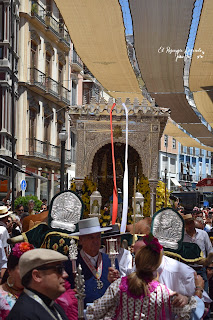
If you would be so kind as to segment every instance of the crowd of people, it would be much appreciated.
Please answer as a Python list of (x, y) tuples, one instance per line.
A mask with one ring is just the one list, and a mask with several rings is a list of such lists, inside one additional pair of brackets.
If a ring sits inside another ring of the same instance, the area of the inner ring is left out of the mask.
[[(165, 255), (163, 248), (157, 239), (150, 234), (144, 235), (130, 248), (121, 239), (121, 234), (118, 225), (108, 226), (104, 228), (100, 226), (98, 218), (81, 219), (78, 224), (78, 232), (71, 235), (78, 238), (78, 255), (76, 264), (81, 266), (85, 282), (85, 291), (84, 306), (86, 319), (205, 319), (210, 319), (210, 306), (212, 294), (213, 274), (213, 250), (211, 242), (211, 234), (212, 224), (211, 209), (208, 213), (196, 208), (191, 213), (181, 214), (185, 223), (184, 242), (196, 243), (202, 251), (202, 255), (207, 258), (208, 264), (204, 265), (194, 264), (188, 265)], [(0, 206), (0, 259), (1, 275), (0, 298), (0, 319), (35, 319), (78, 320), (78, 301), (76, 295), (75, 275), (73, 271), (73, 263), (64, 255), (51, 249), (36, 248), (27, 242), (23, 242), (12, 245), (8, 245), (8, 239), (22, 232), (22, 215), (26, 209), (21, 204), (16, 207), (16, 213), (11, 213), (6, 206)], [(107, 252), (107, 241), (109, 239), (116, 239), (117, 258), (113, 267)], [(28, 203), (28, 214), (35, 214), (33, 201)]]

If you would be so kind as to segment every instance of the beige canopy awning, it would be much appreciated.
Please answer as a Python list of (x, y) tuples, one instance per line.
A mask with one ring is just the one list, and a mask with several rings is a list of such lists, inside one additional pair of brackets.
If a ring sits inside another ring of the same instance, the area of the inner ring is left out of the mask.
[(191, 91), (194, 91), (194, 99), (197, 107), (199, 111), (213, 128), (213, 0), (204, 0), (200, 20), (197, 33), (191, 64), (189, 78), (189, 87)]
[(109, 93), (112, 97), (121, 98), (124, 102), (128, 96), (132, 102), (136, 98), (142, 99), (142, 94), (139, 85), (128, 56), (125, 36), (125, 32), (122, 15), (122, 11), (118, 1), (112, 0), (103, 1), (97, 0), (55, 0), (56, 3), (63, 17), (76, 50), (78, 54), (88, 68), (101, 84)]
[(202, 149), (213, 152), (213, 148), (202, 145), (201, 143), (197, 141), (193, 138), (188, 135), (180, 129), (174, 124), (170, 121), (169, 120), (165, 128), (164, 133), (165, 134), (173, 137), (184, 146), (191, 147), (199, 148)]

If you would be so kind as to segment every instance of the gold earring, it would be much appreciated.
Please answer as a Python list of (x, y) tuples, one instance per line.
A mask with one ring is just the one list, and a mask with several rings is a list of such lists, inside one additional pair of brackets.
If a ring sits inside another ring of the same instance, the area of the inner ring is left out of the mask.
[(12, 277), (10, 275), (7, 279), (7, 283), (8, 287), (12, 288), (14, 286), (14, 282), (10, 282), (9, 279), (10, 278)]

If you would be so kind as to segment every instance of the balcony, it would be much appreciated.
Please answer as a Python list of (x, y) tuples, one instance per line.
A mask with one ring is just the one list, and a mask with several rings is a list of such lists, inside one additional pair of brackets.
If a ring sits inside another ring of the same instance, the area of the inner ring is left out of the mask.
[(63, 106), (70, 105), (70, 90), (69, 90), (50, 77), (47, 77), (44, 73), (37, 69), (38, 68), (32, 67), (34, 68), (29, 68), (29, 79), (28, 83), (32, 90), (42, 95), (44, 95), (50, 100), (59, 104)]
[(51, 95), (51, 97), (53, 96), (57, 99), (59, 99), (59, 83), (50, 77), (46, 77), (46, 84), (47, 94)]
[(33, 17), (40, 21), (43, 24), (45, 24), (45, 20), (46, 14), (45, 8), (36, 1), (32, 1), (31, 8), (31, 17)]
[(60, 41), (65, 42), (66, 45), (69, 46), (70, 46), (70, 37), (68, 31), (63, 27), (65, 26), (61, 26), (60, 25), (59, 30)]
[[(45, 163), (50, 161), (55, 162), (59, 164), (60, 163), (60, 159), (61, 149), (59, 146), (53, 145), (46, 141), (41, 141), (37, 139), (33, 138), (29, 139), (27, 139), (28, 141), (28, 150), (26, 153), (27, 156), (32, 156), (36, 161), (36, 159), (41, 162), (42, 159)], [(71, 151), (69, 150), (65, 150), (65, 164), (70, 166), (71, 162)]]
[(63, 86), (61, 84), (59, 87), (59, 97), (62, 105), (70, 105), (70, 90), (69, 90)]
[(45, 23), (46, 21), (46, 27), (52, 30), (52, 32), (54, 32), (59, 38), (59, 22), (54, 18), (50, 15), (48, 14), (46, 14)]
[(91, 82), (94, 78), (93, 74), (90, 72), (88, 68), (84, 65), (83, 67), (84, 75), (83, 74), (84, 79), (91, 80)]
[(7, 132), (0, 132), (0, 155), (12, 157), (12, 141), (11, 136), (9, 136)]
[(51, 39), (57, 42), (61, 48), (65, 50), (65, 51), (69, 51), (70, 45), (70, 39), (68, 31), (65, 29), (64, 24), (56, 20), (49, 12), (47, 13), (46, 9), (36, 1), (32, 0), (31, 9), (30, 15), (32, 19), (32, 23), (34, 24), (40, 29), (44, 32), (49, 31), (51, 31), (49, 35)]
[(80, 58), (74, 49), (72, 52), (72, 56), (71, 69), (72, 71), (81, 72), (83, 69), (83, 64)]
[(34, 66), (33, 68), (29, 68), (30, 74), (30, 80), (28, 81), (30, 85), (35, 87), (37, 92), (41, 93), (45, 91), (46, 91), (46, 75), (42, 72), (36, 68)]

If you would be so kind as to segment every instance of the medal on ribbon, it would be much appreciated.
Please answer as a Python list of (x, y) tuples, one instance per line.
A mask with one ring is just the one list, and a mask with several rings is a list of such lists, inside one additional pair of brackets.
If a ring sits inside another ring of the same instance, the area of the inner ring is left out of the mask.
[(97, 289), (101, 290), (103, 287), (103, 283), (100, 279), (102, 274), (102, 269), (103, 265), (102, 260), (102, 256), (100, 252), (99, 252), (97, 264), (97, 269), (94, 267), (89, 259), (81, 249), (80, 253), (82, 258), (87, 265), (90, 270), (96, 279), (97, 283)]

